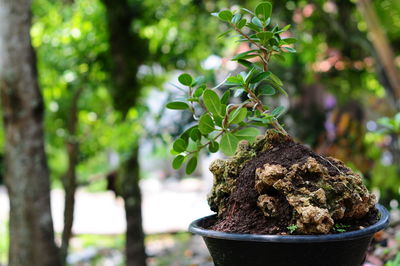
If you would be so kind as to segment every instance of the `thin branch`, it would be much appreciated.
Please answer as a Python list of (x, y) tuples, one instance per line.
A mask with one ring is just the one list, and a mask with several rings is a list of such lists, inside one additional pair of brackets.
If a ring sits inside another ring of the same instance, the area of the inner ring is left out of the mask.
[(221, 131), (221, 132), (216, 135), (216, 136), (206, 143), (200, 146), (199, 146), (197, 150), (193, 151), (187, 153), (186, 156), (196, 153), (200, 152), (199, 151), (213, 142), (225, 132), (223, 131)]
[(236, 31), (248, 40), (249, 42), (253, 44), (261, 50), (264, 51), (269, 51), (265, 47), (253, 41), (249, 36), (244, 33), (238, 28), (237, 27), (235, 24), (231, 23), (230, 23), (231, 25), (235, 30)]

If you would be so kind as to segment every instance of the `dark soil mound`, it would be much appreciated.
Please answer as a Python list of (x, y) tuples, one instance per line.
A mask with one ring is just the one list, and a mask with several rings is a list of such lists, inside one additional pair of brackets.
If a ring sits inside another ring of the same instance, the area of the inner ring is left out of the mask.
[[(256, 156), (245, 163), (243, 168), (239, 170), (238, 176), (235, 179), (235, 186), (226, 201), (226, 206), (218, 215), (218, 220), (209, 228), (213, 230), (236, 233), (267, 234), (287, 234), (289, 230), (286, 228), (291, 225), (296, 224), (296, 219), (300, 216), (295, 212), (300, 208), (294, 203), (289, 204), (290, 200), (289, 196), (296, 194), (296, 189), (285, 194), (280, 190), (275, 189), (276, 185), (263, 187), (263, 192), (269, 200), (269, 206), (273, 204), (274, 214), (272, 215), (265, 214), (260, 207), (260, 192), (256, 188), (256, 170), (264, 167), (265, 164), (282, 166), (284, 169), (293, 170), (296, 165), (305, 165), (312, 157), (326, 171), (328, 176), (336, 176), (347, 175), (351, 170), (343, 165), (340, 161), (330, 158), (326, 158), (318, 155), (308, 148), (287, 138), (282, 141), (278, 138), (270, 138), (267, 150), (259, 152)], [(375, 209), (371, 208), (367, 215), (362, 215), (365, 217), (354, 219), (335, 219), (335, 227), (332, 223), (328, 229), (332, 233), (359, 229), (362, 226), (367, 226), (376, 222), (377, 214)], [(301, 179), (295, 175), (290, 179), (292, 185), (302, 192), (304, 196), (304, 191), (313, 193), (319, 188), (315, 186), (319, 177), (312, 172), (303, 171)], [(285, 179), (283, 175), (275, 180)], [(347, 198), (344, 204), (349, 204)], [(336, 227), (339, 224), (344, 227)], [(330, 223), (324, 220), (323, 223)]]

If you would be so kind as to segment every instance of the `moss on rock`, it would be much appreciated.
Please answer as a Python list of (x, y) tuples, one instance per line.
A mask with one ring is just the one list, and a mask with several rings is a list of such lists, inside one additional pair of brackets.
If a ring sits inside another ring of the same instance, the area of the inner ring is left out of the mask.
[(320, 156), (309, 150), (304, 150), (307, 152), (299, 161), (290, 157), (300, 155), (286, 154), (278, 154), (287, 143), (293, 146), (300, 146), (305, 149), (305, 147), (293, 142), (289, 137), (281, 135), (273, 131), (267, 131), (266, 135), (258, 137), (254, 144), (250, 144), (246, 141), (240, 142), (235, 156), (225, 160), (215, 160), (209, 168), (214, 175), (214, 185), (208, 199), (211, 209), (221, 215), (227, 208), (228, 198), (235, 189), (236, 185), (236, 180), (245, 164), (252, 160), (257, 160), (261, 152), (266, 153), (270, 152), (274, 154), (263, 166), (256, 169), (254, 173), (255, 185), (254, 189), (258, 196), (256, 204), (265, 217), (276, 217), (279, 213), (279, 206), (282, 206), (282, 200), (286, 201), (293, 209), (293, 214), (289, 223), (297, 226), (296, 233), (305, 234), (328, 234), (336, 222), (343, 219), (359, 219), (366, 215), (374, 205), (376, 201), (374, 196), (368, 192), (362, 181), (362, 177), (348, 168), (339, 160), (332, 158)]

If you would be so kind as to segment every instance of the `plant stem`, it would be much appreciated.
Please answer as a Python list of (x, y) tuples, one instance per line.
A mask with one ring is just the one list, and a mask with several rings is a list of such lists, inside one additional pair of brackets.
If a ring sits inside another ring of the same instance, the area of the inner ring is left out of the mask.
[(266, 50), (268, 49), (263, 46), (253, 41), (249, 36), (244, 33), (238, 28), (237, 27), (235, 24), (231, 23), (230, 23), (231, 25), (235, 30), (236, 31), (241, 35), (246, 38), (249, 42), (253, 44), (261, 50), (264, 51), (268, 51)]
[(186, 155), (188, 155), (199, 152), (201, 149), (207, 146), (217, 139), (219, 137), (224, 133), (224, 130), (221, 131), (221, 132), (216, 135), (216, 136), (206, 143), (198, 147), (198, 149), (194, 151), (186, 153), (188, 154)]
[[(249, 94), (250, 98), (250, 100), (254, 102), (256, 107), (261, 113), (264, 113), (268, 110), (265, 110), (261, 101), (250, 88), (246, 87), (245, 88), (246, 92)], [(285, 135), (289, 135), (288, 134), (285, 129), (281, 126), (276, 118), (273, 118), (271, 123), (274, 128), (279, 132)]]
[[(268, 64), (270, 57), (270, 53), (267, 48), (255, 42), (247, 35), (238, 28), (235, 24), (231, 23), (230, 24), (235, 30), (236, 31), (245, 38), (251, 43), (261, 50), (262, 54), (261, 58), (263, 62), (263, 68), (266, 73), (268, 70)], [(261, 113), (265, 113), (266, 112), (261, 101), (250, 88), (246, 87), (245, 88), (246, 92), (250, 95), (250, 100), (254, 102), (256, 107)], [(273, 118), (271, 123), (274, 128), (279, 132), (285, 135), (289, 135), (288, 134), (285, 129), (281, 126), (276, 118)]]

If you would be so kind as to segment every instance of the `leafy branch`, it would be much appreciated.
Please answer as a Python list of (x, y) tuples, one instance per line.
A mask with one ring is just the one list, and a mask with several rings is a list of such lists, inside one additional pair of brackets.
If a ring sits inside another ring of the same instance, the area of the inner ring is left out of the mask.
[[(230, 88), (220, 97), (213, 89), (209, 89), (202, 77), (194, 78), (186, 73), (179, 76), (178, 80), (180, 84), (186, 87), (184, 100), (169, 102), (166, 107), (175, 110), (187, 110), (191, 112), (198, 124), (187, 129), (174, 141), (172, 152), (176, 156), (172, 163), (173, 167), (178, 170), (187, 159), (186, 173), (191, 174), (196, 168), (198, 155), (200, 151), (206, 148), (211, 152), (221, 151), (228, 156), (234, 154), (238, 143), (242, 140), (253, 141), (260, 132), (256, 127), (264, 127), (271, 126), (280, 133), (287, 134), (277, 119), (284, 113), (284, 107), (280, 106), (273, 109), (263, 103), (262, 98), (275, 95), (277, 91), (284, 95), (288, 96), (280, 79), (269, 70), (269, 62), (272, 57), (284, 62), (283, 53), (293, 53), (297, 51), (290, 46), (297, 40), (293, 38), (282, 38), (280, 34), (288, 30), (290, 25), (286, 26), (281, 29), (277, 26), (270, 27), (272, 7), (270, 2), (263, 2), (256, 7), (254, 12), (244, 8), (237, 12), (225, 10), (212, 14), (230, 25), (231, 29), (219, 36), (224, 36), (233, 31), (239, 34), (238, 42), (248, 42), (249, 50), (234, 56), (231, 60), (243, 65), (247, 70), (235, 76), (228, 77), (224, 84)], [(232, 92), (234, 97), (240, 97), (244, 92), (248, 98), (239, 104), (228, 104)]]

